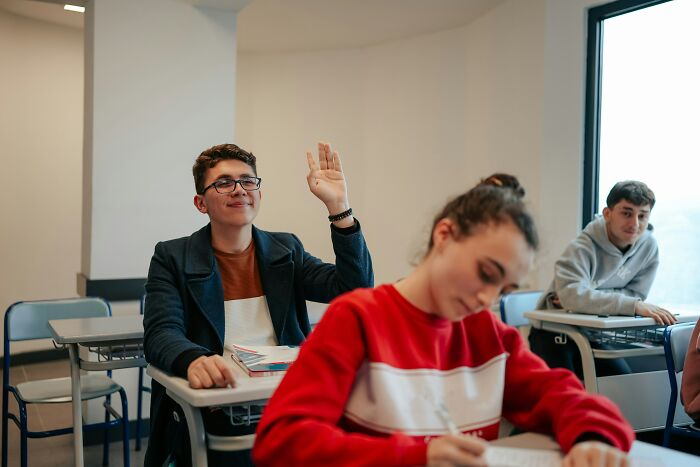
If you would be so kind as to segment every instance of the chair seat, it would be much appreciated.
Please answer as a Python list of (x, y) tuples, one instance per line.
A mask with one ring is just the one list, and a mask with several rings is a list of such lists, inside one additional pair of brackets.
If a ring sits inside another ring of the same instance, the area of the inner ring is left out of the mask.
[[(62, 378), (48, 379), (19, 383), (16, 387), (19, 397), (27, 403), (63, 403), (72, 401), (71, 388), (71, 381), (70, 377), (64, 377)], [(88, 400), (112, 394), (119, 391), (122, 387), (105, 375), (97, 374), (88, 374), (86, 375), (81, 375), (81, 400)]]

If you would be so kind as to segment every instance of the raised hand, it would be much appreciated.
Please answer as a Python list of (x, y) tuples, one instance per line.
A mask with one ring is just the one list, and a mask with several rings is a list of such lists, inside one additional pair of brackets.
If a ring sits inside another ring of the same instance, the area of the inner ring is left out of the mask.
[(318, 142), (318, 165), (315, 161), (311, 152), (307, 152), (307, 160), (309, 167), (309, 172), (307, 176), (307, 181), (311, 192), (325, 204), (330, 215), (340, 214), (350, 208), (347, 193), (347, 186), (338, 152), (332, 151), (329, 143)]

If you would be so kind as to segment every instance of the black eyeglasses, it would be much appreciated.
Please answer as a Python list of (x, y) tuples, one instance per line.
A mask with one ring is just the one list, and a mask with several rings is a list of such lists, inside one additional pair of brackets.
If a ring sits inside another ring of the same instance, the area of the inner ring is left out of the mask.
[(218, 193), (223, 194), (234, 192), (238, 183), (245, 191), (254, 191), (260, 189), (261, 178), (257, 177), (244, 177), (238, 180), (230, 179), (221, 179), (214, 182), (205, 188), (200, 194), (203, 195), (208, 190), (213, 187)]

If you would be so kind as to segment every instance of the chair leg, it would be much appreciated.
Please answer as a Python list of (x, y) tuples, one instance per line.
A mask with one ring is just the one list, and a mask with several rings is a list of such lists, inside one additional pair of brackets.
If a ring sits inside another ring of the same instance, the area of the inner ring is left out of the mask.
[(20, 445), (21, 467), (27, 467), (28, 463), (28, 455), (27, 442), (28, 438), (27, 419), (26, 407), (24, 403), (20, 402), (19, 405), (20, 427), (20, 432), (21, 438)]
[(123, 451), (124, 467), (130, 467), (130, 450), (129, 448), (130, 444), (129, 431), (129, 427), (128, 404), (125, 391), (123, 388), (119, 390), (122, 406), (122, 418), (123, 440)]
[(9, 395), (7, 390), (4, 386), (3, 391), (2, 414), (2, 467), (8, 467), (8, 420), (9, 406), (8, 397)]
[(143, 367), (139, 367), (138, 372), (138, 380), (137, 411), (137, 420), (135, 436), (135, 450), (140, 452), (141, 446), (141, 435), (142, 415), (142, 411), (143, 393), (142, 389), (143, 385)]
[[(102, 466), (109, 466), (109, 427), (105, 427), (104, 433), (103, 452), (103, 457)], [(109, 423), (110, 415), (109, 411), (105, 408), (105, 421), (104, 419), (105, 424)], [(105, 400), (105, 404), (110, 405), (111, 401), (111, 396), (107, 395)]]
[(671, 428), (667, 425), (664, 430), (662, 446), (666, 448), (670, 448), (670, 446)]

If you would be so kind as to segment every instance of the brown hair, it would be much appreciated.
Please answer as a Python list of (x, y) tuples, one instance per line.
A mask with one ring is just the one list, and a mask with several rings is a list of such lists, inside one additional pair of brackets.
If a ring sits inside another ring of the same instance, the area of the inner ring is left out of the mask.
[(192, 169), (197, 194), (202, 194), (204, 188), (205, 177), (207, 169), (214, 167), (222, 160), (239, 160), (247, 164), (252, 168), (254, 174), (257, 175), (256, 160), (255, 156), (251, 153), (246, 151), (234, 144), (227, 143), (214, 146), (202, 152), (196, 159)]
[(629, 180), (619, 182), (615, 184), (609, 193), (606, 200), (607, 207), (611, 209), (618, 203), (624, 199), (637, 206), (649, 205), (653, 209), (655, 202), (655, 196), (652, 190), (643, 182)]
[(490, 185), (498, 187), (511, 189), (518, 197), (523, 198), (525, 195), (525, 191), (516, 177), (512, 175), (503, 173), (495, 173), (483, 179), (482, 179), (477, 186)]
[(459, 229), (457, 233), (459, 237), (469, 236), (477, 226), (490, 223), (498, 224), (509, 221), (513, 223), (523, 235), (528, 245), (535, 251), (539, 245), (539, 239), (533, 219), (525, 207), (523, 200), (524, 191), (516, 177), (506, 174), (495, 174), (483, 180), (475, 187), (463, 194), (449, 201), (435, 218), (432, 227), (428, 250), (433, 247), (432, 232), (439, 221), (446, 218), (452, 220)]

